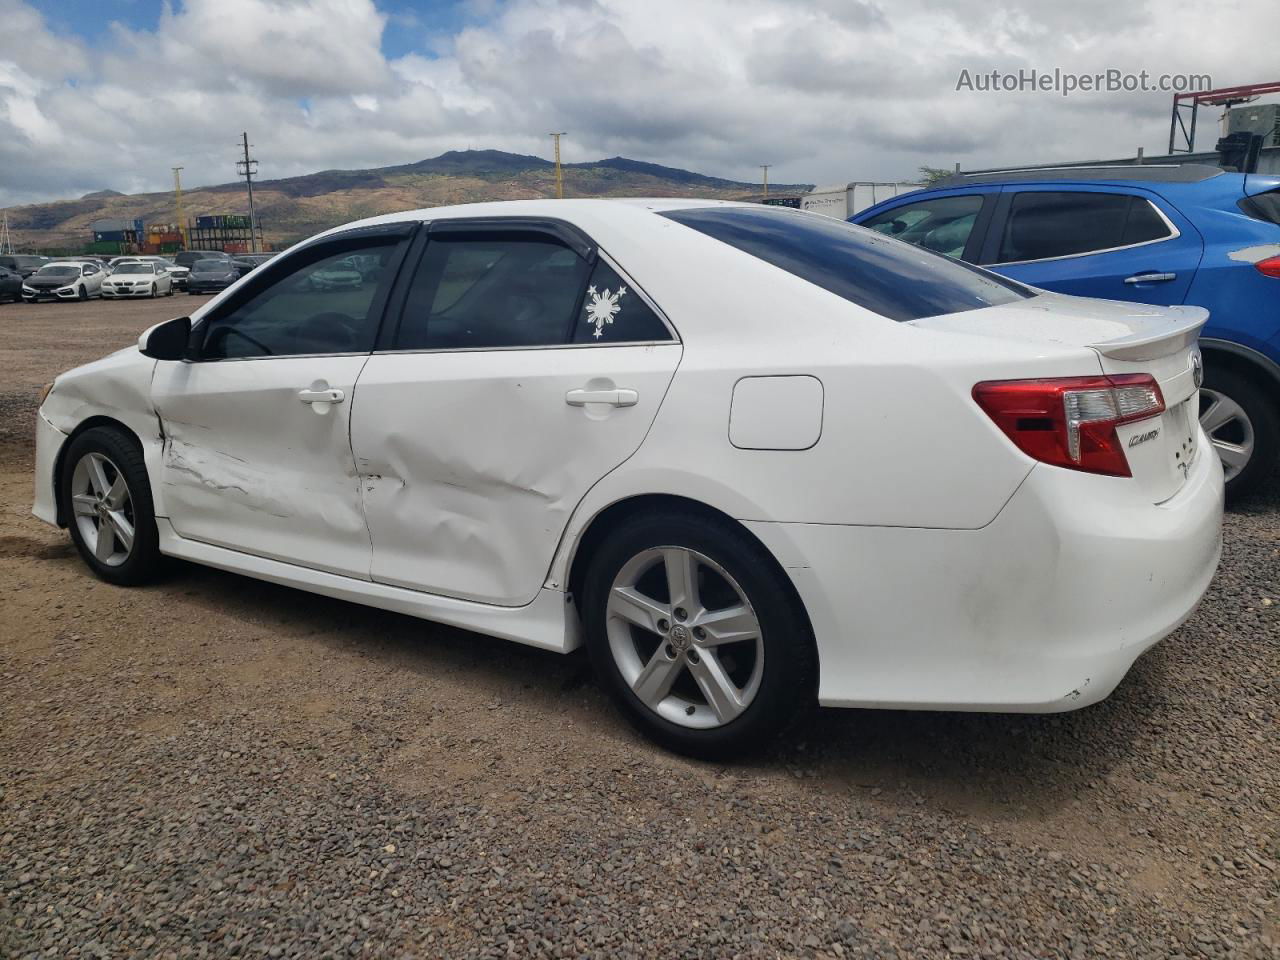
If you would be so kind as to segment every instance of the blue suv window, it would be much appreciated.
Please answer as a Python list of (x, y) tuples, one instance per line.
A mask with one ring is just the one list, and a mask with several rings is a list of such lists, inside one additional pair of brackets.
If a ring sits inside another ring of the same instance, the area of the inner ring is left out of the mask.
[(1001, 263), (1029, 261), (1084, 254), (1153, 241), (1170, 236), (1173, 231), (1146, 198), (1127, 194), (1074, 191), (1048, 192), (1025, 191), (1013, 196), (997, 259)]
[(949, 258), (851, 224), (819, 215), (777, 208), (744, 206), (682, 209), (665, 212), (663, 216), (756, 257), (880, 315), (900, 322), (1004, 304), (1034, 296), (1032, 291), (1018, 283)]
[(1241, 199), (1237, 204), (1240, 210), (1252, 218), (1275, 224), (1280, 224), (1280, 190), (1273, 190)]
[(896, 207), (868, 219), (861, 224), (882, 234), (955, 258), (961, 258), (982, 207), (983, 196), (974, 194), (936, 197)]

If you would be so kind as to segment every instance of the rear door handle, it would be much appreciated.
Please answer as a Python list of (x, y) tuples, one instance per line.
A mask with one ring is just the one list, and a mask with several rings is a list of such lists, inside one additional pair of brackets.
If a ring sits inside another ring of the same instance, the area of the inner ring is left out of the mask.
[(342, 403), (346, 397), (342, 390), (334, 388), (326, 389), (304, 389), (299, 391), (297, 395), (299, 400), (304, 403)]
[(1175, 280), (1177, 276), (1176, 273), (1168, 272), (1153, 272), (1133, 275), (1125, 279), (1124, 283), (1129, 284), (1133, 284), (1153, 282), (1165, 282)]
[(638, 403), (638, 392), (632, 389), (622, 388), (596, 390), (579, 388), (567, 392), (565, 398), (567, 404), (574, 406), (583, 406), (589, 403), (603, 403), (618, 407), (632, 406)]

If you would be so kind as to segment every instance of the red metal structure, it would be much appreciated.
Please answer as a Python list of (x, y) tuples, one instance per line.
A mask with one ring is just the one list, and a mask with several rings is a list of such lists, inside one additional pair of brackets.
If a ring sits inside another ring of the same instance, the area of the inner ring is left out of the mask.
[[(1262, 95), (1280, 92), (1280, 81), (1219, 88), (1207, 91), (1174, 93), (1168, 152), (1172, 154), (1178, 152), (1189, 153), (1193, 151), (1198, 108), (1200, 104), (1223, 106), (1230, 106), (1251, 101)], [(1190, 109), (1190, 121), (1189, 128), (1184, 118), (1186, 109)], [(1178, 132), (1181, 131), (1183, 146), (1176, 146)]]

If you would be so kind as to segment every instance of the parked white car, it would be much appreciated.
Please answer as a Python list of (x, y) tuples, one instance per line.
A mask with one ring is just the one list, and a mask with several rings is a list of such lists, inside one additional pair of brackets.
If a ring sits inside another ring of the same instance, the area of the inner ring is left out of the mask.
[(108, 275), (105, 267), (95, 262), (66, 260), (47, 263), (23, 281), (22, 296), (28, 302), (37, 302), (41, 300), (84, 300), (100, 295), (103, 279)]
[(104, 298), (117, 298), (171, 296), (173, 292), (173, 279), (165, 267), (154, 261), (144, 260), (122, 262), (113, 266), (113, 272), (102, 283), (102, 294)]
[[(585, 642), (607, 690), (638, 728), (672, 748), (707, 756), (757, 745), (804, 705), (1059, 712), (1104, 699), (1137, 657), (1191, 614), (1219, 562), (1223, 476), (1195, 416), (1200, 308), (1152, 308), (1048, 294), (840, 221), (778, 208), (699, 201), (562, 200), (481, 204), (395, 214), (336, 229), (296, 247), (185, 316), (149, 329), (132, 348), (59, 376), (38, 412), (35, 515), (68, 528), (89, 568), (110, 583), (142, 583), (169, 555), (566, 653)], [(310, 281), (356, 254), (380, 264), (359, 288), (318, 290)]]

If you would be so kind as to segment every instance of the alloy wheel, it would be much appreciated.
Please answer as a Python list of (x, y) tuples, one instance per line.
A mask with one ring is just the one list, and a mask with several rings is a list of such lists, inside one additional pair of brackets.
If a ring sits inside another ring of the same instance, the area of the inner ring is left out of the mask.
[(708, 729), (726, 725), (746, 711), (759, 692), (764, 666), (764, 643), (759, 619), (740, 585), (719, 565), (701, 553), (679, 546), (662, 546), (642, 551), (625, 564), (615, 578), (607, 598), (606, 627), (610, 650), (620, 674), (637, 698), (651, 711), (670, 722), (687, 728)]
[(1221, 392), (1201, 386), (1199, 397), (1200, 412), (1199, 417), (1201, 425), (1222, 462), (1226, 481), (1230, 481), (1245, 469), (1254, 452), (1255, 436), (1253, 425), (1244, 409), (1234, 400)]
[(135, 536), (135, 517), (132, 499), (124, 474), (110, 458), (98, 452), (88, 452), (76, 463), (71, 482), (71, 502), (74, 519), (84, 544), (98, 561), (107, 566), (116, 567), (126, 562), (132, 552)]

